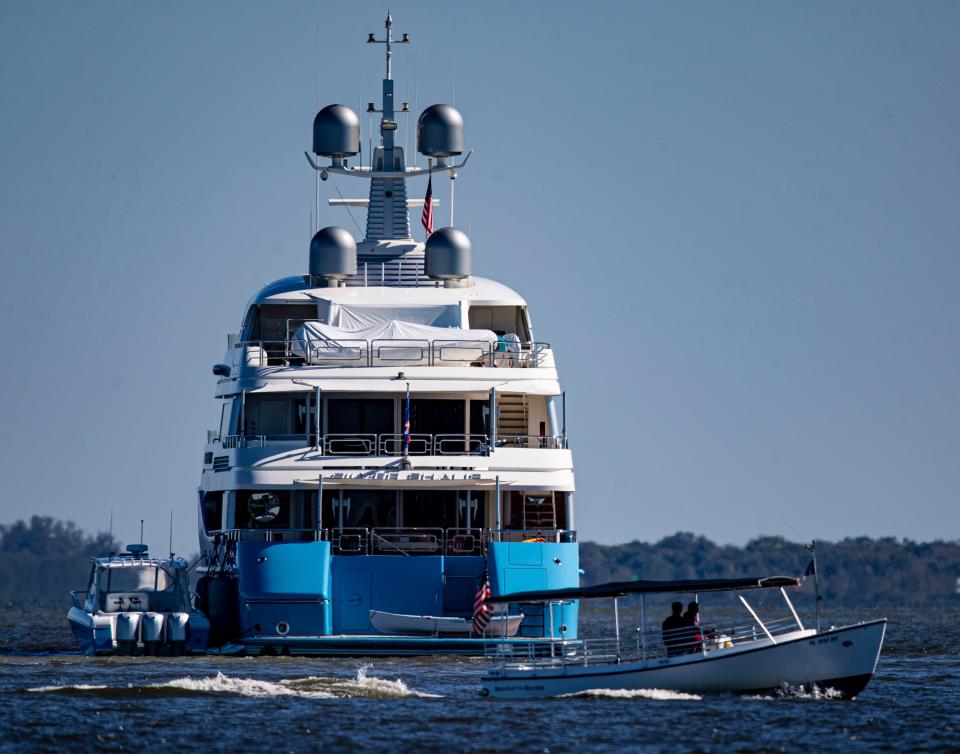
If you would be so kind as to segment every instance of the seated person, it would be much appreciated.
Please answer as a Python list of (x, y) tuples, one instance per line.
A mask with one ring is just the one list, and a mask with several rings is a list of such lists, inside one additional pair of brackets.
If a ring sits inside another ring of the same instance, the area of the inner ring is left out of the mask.
[(681, 619), (683, 628), (682, 637), (682, 651), (691, 654), (702, 652), (703, 646), (703, 635), (700, 628), (699, 607), (698, 603), (691, 601)]
[(681, 602), (673, 602), (671, 607), (672, 613), (662, 623), (662, 634), (663, 642), (666, 648), (668, 657), (679, 655), (684, 653), (685, 649), (681, 645), (685, 640), (683, 636), (685, 623), (682, 614), (683, 606)]

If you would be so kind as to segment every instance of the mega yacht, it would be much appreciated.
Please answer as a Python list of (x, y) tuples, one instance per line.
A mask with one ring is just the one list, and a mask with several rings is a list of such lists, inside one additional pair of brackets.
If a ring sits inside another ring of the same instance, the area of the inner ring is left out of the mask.
[[(389, 15), (382, 40), (371, 34), (366, 42), (385, 45), (386, 67), (380, 106), (366, 105), (375, 128), (364, 154), (360, 117), (340, 103), (322, 108), (314, 118), (312, 150), (305, 155), (321, 187), (331, 178), (368, 181), (367, 199), (329, 199), (331, 205), (366, 208), (366, 235), (359, 241), (340, 226), (317, 229), (304, 260), (307, 273), (281, 278), (257, 291), (244, 308), (239, 333), (228, 335), (226, 358), (213, 367), (221, 426), (208, 432), (199, 497), (199, 534), (205, 574), (198, 592), (211, 624), (211, 641), (223, 650), (253, 654), (391, 654), (480, 653), (490, 632), (520, 641), (577, 638), (577, 603), (567, 603), (553, 614), (538, 603), (508, 603), (502, 615), (487, 615), (486, 596), (577, 587), (580, 573), (574, 521), (574, 477), (566, 430), (565, 401), (552, 348), (535, 337), (533, 320), (524, 298), (505, 284), (473, 275), (473, 250), (466, 234), (454, 227), (433, 227), (438, 194), (467, 164), (463, 118), (453, 106), (438, 103), (422, 110), (415, 125), (418, 157), (412, 166), (399, 137), (398, 117), (411, 117), (409, 103), (395, 103), (392, 55), (411, 39), (395, 39)], [(425, 241), (414, 239), (410, 210), (423, 227)], [(408, 198), (415, 179), (424, 200)]]

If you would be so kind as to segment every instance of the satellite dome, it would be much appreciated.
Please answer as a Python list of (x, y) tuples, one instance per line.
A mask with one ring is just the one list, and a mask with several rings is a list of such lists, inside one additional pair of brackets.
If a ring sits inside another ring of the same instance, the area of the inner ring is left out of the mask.
[(438, 158), (444, 158), (461, 154), (464, 150), (463, 119), (460, 113), (452, 106), (445, 104), (434, 104), (425, 109), (420, 115), (417, 125), (417, 135), (418, 151), (426, 156)]
[(313, 122), (313, 150), (315, 154), (337, 159), (358, 154), (360, 147), (360, 121), (356, 113), (350, 108), (344, 105), (334, 104), (325, 107), (318, 112)]
[(350, 233), (344, 229), (336, 226), (329, 226), (318, 231), (311, 240), (310, 248), (309, 271), (313, 285), (326, 286), (356, 275), (357, 264), (356, 260), (357, 250), (356, 242)]
[(448, 285), (455, 285), (455, 281), (464, 281), (472, 275), (472, 247), (468, 236), (460, 230), (452, 227), (445, 227), (437, 230), (428, 237), (425, 246), (425, 273), (430, 278), (442, 280)]

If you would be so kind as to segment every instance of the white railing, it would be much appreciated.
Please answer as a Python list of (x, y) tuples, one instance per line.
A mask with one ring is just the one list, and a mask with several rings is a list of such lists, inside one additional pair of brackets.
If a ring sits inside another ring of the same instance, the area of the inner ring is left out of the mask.
[(509, 343), (478, 340), (442, 339), (428, 340), (393, 339), (344, 339), (319, 343), (311, 340), (291, 338), (287, 340), (257, 340), (237, 343), (234, 349), (232, 366), (257, 368), (303, 366), (360, 367), (391, 366), (470, 366), (512, 368), (535, 368), (545, 365), (550, 346), (546, 343), (532, 342)]
[[(499, 535), (510, 533), (524, 536), (524, 532), (493, 531), (480, 528), (402, 527), (334, 527), (318, 529), (304, 528), (265, 528), (231, 529), (216, 533), (228, 541), (304, 542), (329, 541), (334, 555), (424, 555), (475, 556), (485, 555), (489, 541), (507, 541)], [(558, 542), (575, 542), (575, 531), (552, 532), (544, 531), (543, 541)]]
[[(762, 626), (756, 622), (750, 624), (685, 627), (666, 632), (652, 628), (643, 631), (639, 629), (619, 637), (591, 638), (573, 641), (564, 639), (523, 642), (511, 641), (507, 648), (496, 641), (498, 637), (490, 636), (491, 642), (485, 646), (485, 655), (502, 660), (507, 667), (522, 666), (597, 665), (669, 660), (693, 656), (703, 656), (757, 642), (770, 643), (777, 638), (804, 629), (793, 616), (763, 622)], [(769, 638), (763, 627), (770, 633)]]
[[(321, 437), (319, 448), (324, 456), (365, 456), (398, 457), (405, 455), (426, 456), (489, 455), (491, 450), (488, 435), (466, 433), (462, 434), (448, 433), (435, 434), (425, 433), (412, 433), (408, 447), (402, 433), (328, 433)], [(222, 438), (221, 444), (224, 449), (246, 448), (263, 448), (277, 444), (288, 445), (292, 443), (298, 447), (317, 447), (315, 435), (297, 434), (293, 435), (232, 435)], [(551, 449), (563, 449), (567, 448), (566, 439), (561, 435), (498, 436), (494, 448)]]

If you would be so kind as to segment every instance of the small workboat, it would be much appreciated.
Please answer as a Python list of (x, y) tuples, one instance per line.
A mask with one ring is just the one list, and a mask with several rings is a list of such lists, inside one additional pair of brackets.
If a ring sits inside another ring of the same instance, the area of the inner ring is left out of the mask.
[[(486, 653), (497, 663), (483, 679), (481, 695), (508, 698), (527, 698), (575, 694), (598, 690), (658, 689), (685, 692), (761, 693), (832, 688), (838, 697), (853, 698), (862, 691), (874, 673), (885, 633), (886, 619), (824, 629), (818, 628), (805, 628), (785, 589), (801, 585), (799, 579), (787, 577), (745, 579), (618, 582), (574, 589), (529, 592), (493, 597), (487, 603), (542, 602), (550, 618), (572, 600), (606, 597), (614, 600), (615, 637), (607, 639), (559, 640), (527, 646), (522, 643), (488, 643)], [(736, 592), (749, 589), (779, 589), (790, 611), (786, 617), (763, 621), (741, 594), (739, 599), (753, 621), (740, 626), (701, 626), (695, 619), (672, 631), (662, 631), (660, 625), (648, 633), (644, 617), (644, 594), (701, 594), (707, 592)], [(617, 599), (629, 594), (641, 595), (641, 626), (627, 640), (620, 635)]]
[(194, 599), (189, 587), (188, 563), (182, 558), (149, 558), (145, 544), (128, 545), (127, 553), (92, 559), (92, 567), (86, 591), (71, 591), (72, 604), (67, 617), (80, 649), (86, 655), (177, 655), (206, 651), (210, 629), (210, 622), (194, 605)]
[[(473, 628), (472, 621), (466, 618), (449, 616), (423, 616), (399, 614), (374, 610), (370, 610), (370, 619), (372, 626), (383, 634), (394, 635), (470, 636)], [(498, 616), (492, 618), (486, 632), (487, 636), (512, 637), (516, 635), (524, 616), (520, 615)]]

